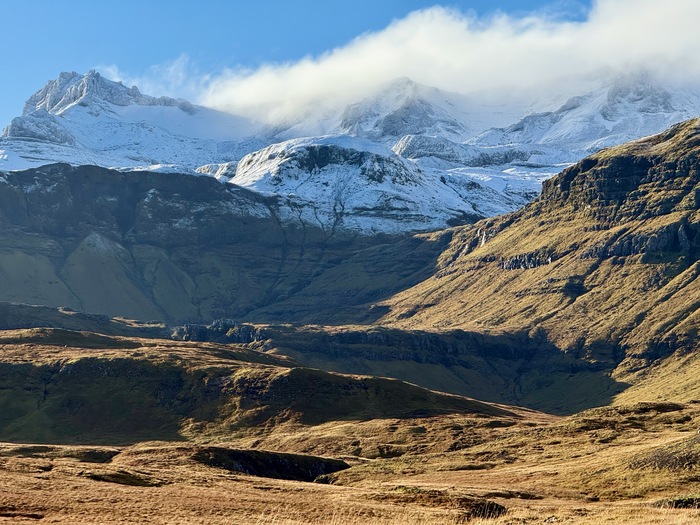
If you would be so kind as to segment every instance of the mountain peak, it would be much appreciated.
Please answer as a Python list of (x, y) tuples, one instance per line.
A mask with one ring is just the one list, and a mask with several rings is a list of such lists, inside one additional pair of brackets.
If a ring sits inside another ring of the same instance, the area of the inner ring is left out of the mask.
[(697, 197), (698, 173), (698, 155), (700, 151), (700, 117), (676, 125), (662, 133), (618, 146), (605, 149), (578, 162), (555, 177), (544, 182), (540, 200), (558, 206), (569, 205), (576, 209), (583, 209), (594, 215), (613, 221), (625, 219), (641, 219), (661, 215), (670, 211), (697, 210), (700, 204)]
[(618, 76), (611, 84), (608, 90), (606, 104), (603, 110), (604, 116), (606, 111), (613, 113), (621, 106), (632, 105), (637, 106), (640, 113), (659, 113), (664, 112), (669, 113), (675, 111), (672, 102), (672, 97), (670, 93), (653, 80), (651, 76), (643, 74), (632, 75), (632, 74)]
[(413, 99), (419, 97), (421, 92), (431, 88), (428, 88), (418, 83), (407, 77), (403, 76), (394, 79), (385, 84), (381, 91), (384, 93), (388, 93), (393, 94), (398, 97), (404, 97), (407, 99)]
[(340, 119), (340, 132), (378, 140), (394, 140), (406, 135), (425, 134), (460, 139), (468, 134), (464, 125), (453, 116), (455, 106), (449, 99), (451, 95), (436, 89), (419, 84), (407, 77), (399, 77), (381, 86), (377, 93), (358, 102), (347, 106)]
[(45, 86), (31, 97), (25, 104), (23, 117), (40, 110), (59, 115), (67, 109), (76, 105), (96, 107), (102, 106), (106, 103), (118, 106), (140, 105), (151, 106), (176, 106), (186, 112), (190, 113), (194, 111), (193, 106), (184, 100), (165, 97), (157, 98), (141, 94), (136, 86), (128, 88), (121, 83), (108, 80), (95, 70), (90, 70), (85, 76), (75, 72), (61, 72), (57, 79), (49, 81)]

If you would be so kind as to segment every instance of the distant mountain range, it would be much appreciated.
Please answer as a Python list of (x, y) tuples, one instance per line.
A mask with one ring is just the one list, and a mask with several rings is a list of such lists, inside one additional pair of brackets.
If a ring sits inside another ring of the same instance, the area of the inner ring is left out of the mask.
[(266, 197), (274, 197), (280, 221), (300, 221), (328, 232), (343, 230), (365, 234), (396, 233), (433, 230), (516, 210), (538, 195), (542, 182), (591, 151), (664, 130), (670, 125), (700, 114), (700, 97), (692, 92), (666, 89), (645, 77), (623, 76), (596, 91), (577, 96), (552, 111), (522, 115), (517, 108), (485, 108), (468, 97), (424, 86), (403, 78), (379, 87), (375, 94), (348, 106), (322, 123), (311, 118), (276, 128), (179, 99), (145, 96), (135, 87), (127, 88), (92, 71), (87, 74), (63, 73), (27, 100), (23, 113), (6, 127), (0, 139), (0, 171), (24, 169), (56, 162), (133, 170), (188, 173), (213, 176), (226, 184), (239, 185)]

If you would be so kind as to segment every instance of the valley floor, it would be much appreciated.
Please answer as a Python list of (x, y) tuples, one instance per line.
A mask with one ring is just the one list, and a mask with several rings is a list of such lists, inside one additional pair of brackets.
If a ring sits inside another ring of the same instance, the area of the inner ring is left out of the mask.
[[(144, 488), (124, 486), (85, 479), (65, 471), (49, 475), (37, 473), (38, 467), (25, 466), (35, 472), (2, 472), (3, 489), (0, 493), (0, 523), (122, 524), (126, 523), (179, 524), (277, 525), (306, 524), (408, 524), (441, 525), (464, 522), (459, 509), (447, 507), (433, 507), (420, 502), (409, 503), (385, 501), (382, 489), (361, 489), (263, 479), (190, 472), (180, 474), (190, 478), (161, 487)], [(547, 498), (536, 501), (507, 499), (508, 512), (500, 518), (469, 520), (474, 524), (557, 523), (599, 524), (604, 523), (693, 524), (700, 520), (700, 510), (658, 508), (650, 501), (592, 503), (565, 499)]]

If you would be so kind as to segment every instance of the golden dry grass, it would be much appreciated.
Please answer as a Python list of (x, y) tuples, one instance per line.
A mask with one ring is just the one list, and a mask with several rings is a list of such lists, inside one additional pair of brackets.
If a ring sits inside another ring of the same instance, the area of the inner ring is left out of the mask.
[[(492, 405), (493, 411), (449, 411), (422, 417), (333, 418), (333, 403), (321, 409), (324, 417), (318, 421), (290, 417), (289, 402), (280, 404), (280, 413), (261, 424), (229, 431), (220, 422), (206, 433), (193, 419), (180, 421), (180, 442), (148, 442), (117, 446), (66, 445), (0, 444), (0, 522), (84, 524), (88, 523), (277, 524), (436, 524), (607, 523), (694, 523), (700, 516), (697, 509), (674, 509), (657, 503), (700, 494), (700, 439), (694, 431), (700, 426), (700, 403), (634, 403), (621, 397), (616, 406), (593, 409), (565, 418), (517, 408)], [(107, 338), (86, 334), (31, 330), (1, 333), (0, 340), (4, 366), (78, 363), (82, 360), (149, 362), (151, 367), (178, 368), (194, 373), (242, 373), (247, 370), (262, 370), (260, 378), (287, 374), (289, 362), (282, 357), (263, 354), (244, 347), (125, 338)], [(195, 462), (193, 452), (203, 443), (227, 447), (322, 455), (346, 460), (352, 468), (325, 476), (325, 483), (306, 483), (251, 476)], [(676, 370), (664, 368), (638, 381), (637, 398), (660, 391)], [(508, 508), (505, 515), (484, 519), (472, 514), (473, 505), (484, 499)], [(301, 375), (308, 387), (324, 375), (319, 371)], [(74, 347), (64, 348), (51, 339), (69, 336)], [(399, 409), (403, 398), (392, 399), (393, 407)], [(395, 393), (410, 396), (414, 390), (399, 390)], [(264, 410), (278, 405), (271, 397)], [(463, 409), (479, 407), (468, 400)], [(683, 383), (691, 384), (691, 375), (684, 376)], [(240, 414), (242, 405), (230, 404)], [(383, 384), (391, 391), (395, 382)], [(61, 392), (49, 389), (48, 397)], [(339, 379), (341, 388), (351, 385)]]
[[(686, 461), (685, 466), (644, 463), (644, 458), (697, 449), (700, 459), (700, 443), (693, 429), (700, 419), (698, 405), (674, 406), (637, 405), (630, 407), (593, 410), (570, 418), (539, 419), (506, 427), (477, 427), (473, 438), (483, 431), (482, 441), (463, 441), (459, 450), (434, 451), (448, 443), (459, 423), (453, 417), (418, 420), (357, 422), (356, 437), (388, 441), (391, 435), (414, 433), (418, 442), (433, 434), (433, 451), (392, 458), (365, 459), (347, 454), (343, 457), (355, 466), (330, 476), (332, 484), (306, 483), (255, 477), (203, 465), (192, 460), (193, 444), (152, 442), (126, 447), (0, 445), (0, 515), (9, 523), (36, 523), (30, 515), (43, 515), (42, 523), (269, 524), (366, 524), (373, 525), (398, 524), (446, 525), (461, 523), (504, 525), (532, 523), (691, 524), (700, 519), (700, 510), (659, 507), (661, 500), (700, 494), (700, 465)], [(313, 443), (314, 433), (341, 436), (350, 430), (344, 421), (334, 430), (331, 423), (315, 428), (280, 430), (274, 435), (281, 448), (297, 449), (303, 437)], [(466, 519), (464, 501), (487, 499), (508, 508), (506, 515), (488, 519)], [(226, 444), (237, 446), (253, 445), (247, 437)], [(261, 448), (273, 448), (275, 439), (269, 438)], [(426, 430), (416, 434), (417, 425)]]

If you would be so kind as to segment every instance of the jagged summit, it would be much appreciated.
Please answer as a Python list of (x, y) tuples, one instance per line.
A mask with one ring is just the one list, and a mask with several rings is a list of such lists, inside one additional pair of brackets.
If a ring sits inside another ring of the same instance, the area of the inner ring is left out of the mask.
[(674, 105), (673, 97), (671, 93), (656, 82), (647, 74), (626, 74), (617, 77), (611, 81), (607, 94), (607, 101), (603, 111), (604, 116), (614, 119), (615, 113), (620, 113), (625, 105), (634, 104), (641, 113), (671, 113), (679, 110)]
[(145, 106), (175, 106), (188, 113), (195, 113), (196, 107), (182, 99), (175, 99), (168, 97), (155, 97), (143, 95), (135, 85), (129, 88), (120, 83), (103, 78), (96, 70), (92, 70), (84, 75), (73, 72), (62, 72), (57, 79), (48, 82), (46, 86), (29, 98), (24, 107), (23, 117), (44, 108), (48, 113), (59, 115), (74, 105), (91, 106), (100, 106), (103, 101), (116, 106), (140, 105)]
[(13, 119), (0, 138), (0, 169), (21, 169), (59, 162), (75, 165), (88, 164), (110, 167), (192, 172), (199, 166), (214, 162), (230, 162), (261, 146), (250, 139), (256, 127), (246, 119), (208, 108), (193, 105), (185, 100), (145, 95), (136, 87), (128, 87), (105, 78), (95, 70), (83, 75), (73, 72), (60, 74), (27, 100), (22, 116)]

